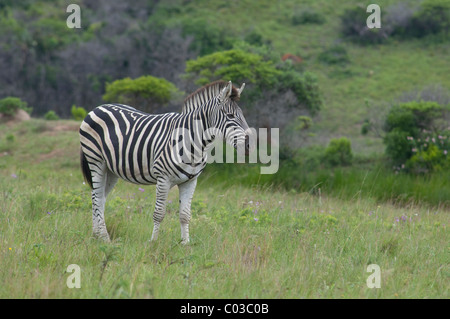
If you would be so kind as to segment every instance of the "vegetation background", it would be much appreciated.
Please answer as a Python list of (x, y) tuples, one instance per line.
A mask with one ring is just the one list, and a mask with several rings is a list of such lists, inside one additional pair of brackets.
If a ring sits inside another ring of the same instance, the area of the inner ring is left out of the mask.
[[(372, 298), (449, 298), (448, 230), (450, 198), (450, 76), (450, 0), (405, 1), (401, 0), (380, 0), (382, 28), (370, 30), (365, 26), (367, 1), (347, 1), (339, 4), (329, 1), (185, 1), (80, 1), (81, 29), (69, 29), (66, 25), (68, 1), (1, 0), (0, 4), (0, 257), (1, 297), (36, 298), (120, 298), (228, 297), (243, 298)], [(184, 97), (201, 85), (220, 78), (247, 85), (240, 103), (251, 127), (280, 127), (280, 169), (276, 175), (259, 175), (260, 164), (210, 164), (200, 178), (193, 204), (192, 244), (186, 248), (179, 245), (176, 189), (171, 194), (168, 214), (158, 243), (148, 243), (154, 199), (154, 187), (138, 188), (120, 182), (109, 198), (105, 217), (114, 242), (107, 246), (90, 238), (90, 195), (79, 170), (77, 128), (88, 111), (105, 102), (124, 102), (152, 113), (179, 111)], [(82, 289), (66, 288), (67, 265), (75, 263), (82, 268)], [(382, 269), (382, 289), (368, 289), (366, 265), (377, 263)], [(30, 113), (33, 119), (19, 122), (19, 112)]]

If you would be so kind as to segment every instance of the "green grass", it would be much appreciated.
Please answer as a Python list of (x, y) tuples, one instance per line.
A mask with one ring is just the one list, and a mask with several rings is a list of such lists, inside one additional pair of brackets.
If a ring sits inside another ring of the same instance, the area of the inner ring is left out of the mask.
[[(59, 121), (50, 123), (61, 129), (56, 134), (46, 121), (33, 120), (14, 126), (0, 125), (1, 156), (0, 162), (0, 298), (449, 298), (448, 231), (449, 211), (443, 208), (430, 208), (416, 204), (404, 208), (378, 202), (364, 196), (348, 200), (306, 193), (289, 192), (273, 187), (254, 184), (250, 186), (236, 185), (231, 187), (229, 182), (218, 182), (211, 173), (201, 176), (192, 206), (191, 243), (187, 246), (180, 245), (180, 234), (177, 210), (178, 196), (176, 188), (169, 195), (168, 211), (157, 242), (150, 242), (155, 187), (145, 187), (143, 192), (135, 185), (120, 182), (110, 195), (106, 210), (106, 221), (113, 243), (105, 244), (91, 237), (90, 190), (83, 182), (78, 163), (78, 139), (75, 122)], [(81, 289), (70, 289), (65, 285), (69, 274), (65, 271), (70, 263), (81, 266)], [(366, 285), (368, 264), (378, 264), (381, 269), (381, 289), (369, 289)], [(14, 143), (7, 144), (7, 134), (14, 134)]]

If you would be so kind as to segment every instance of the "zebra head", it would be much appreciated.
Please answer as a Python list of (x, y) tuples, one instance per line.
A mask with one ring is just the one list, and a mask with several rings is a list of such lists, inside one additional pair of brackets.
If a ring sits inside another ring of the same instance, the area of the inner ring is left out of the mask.
[(237, 103), (245, 86), (244, 82), (239, 89), (232, 85), (231, 81), (229, 81), (217, 97), (218, 103), (214, 126), (218, 128), (227, 143), (237, 149), (245, 148), (244, 149), (247, 156), (252, 149), (250, 141), (251, 135), (251, 131), (248, 125), (241, 109)]

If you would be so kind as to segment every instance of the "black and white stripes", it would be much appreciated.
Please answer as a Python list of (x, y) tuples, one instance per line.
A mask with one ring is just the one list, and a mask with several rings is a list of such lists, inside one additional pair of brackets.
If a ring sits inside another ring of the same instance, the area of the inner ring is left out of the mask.
[(231, 82), (218, 81), (200, 88), (186, 99), (181, 113), (171, 113), (151, 115), (122, 104), (106, 104), (98, 107), (89, 113), (80, 126), (81, 158), (83, 174), (92, 188), (93, 220), (93, 234), (108, 241), (109, 237), (104, 220), (104, 209), (106, 197), (119, 178), (135, 184), (156, 184), (156, 201), (154, 213), (154, 227), (152, 237), (154, 241), (157, 237), (160, 224), (164, 218), (167, 196), (171, 187), (178, 184), (180, 193), (180, 222), (183, 243), (188, 243), (189, 236), (190, 205), (195, 188), (197, 178), (206, 165), (206, 149), (219, 135), (236, 148), (248, 146), (246, 139), (249, 129), (241, 110), (237, 105), (243, 86), (239, 89), (232, 86)]

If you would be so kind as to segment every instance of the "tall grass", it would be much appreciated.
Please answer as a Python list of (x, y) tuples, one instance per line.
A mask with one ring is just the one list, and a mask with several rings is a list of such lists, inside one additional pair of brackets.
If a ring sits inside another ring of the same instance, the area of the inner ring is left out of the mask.
[(292, 161), (285, 161), (280, 164), (279, 172), (272, 175), (261, 175), (259, 164), (213, 164), (205, 169), (205, 174), (212, 180), (216, 181), (227, 180), (229, 185), (236, 183), (247, 186), (258, 185), (274, 185), (297, 192), (307, 192), (312, 194), (336, 197), (342, 199), (350, 200), (362, 198), (374, 200), (380, 202), (389, 202), (401, 205), (419, 204), (424, 205), (450, 207), (450, 172), (446, 171), (425, 175), (415, 175), (403, 173), (398, 173), (388, 168), (383, 163), (373, 165), (373, 167), (356, 166), (332, 168), (320, 167), (314, 170), (307, 167), (302, 167)]

